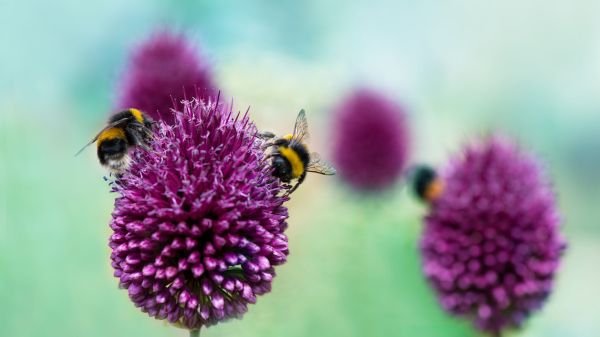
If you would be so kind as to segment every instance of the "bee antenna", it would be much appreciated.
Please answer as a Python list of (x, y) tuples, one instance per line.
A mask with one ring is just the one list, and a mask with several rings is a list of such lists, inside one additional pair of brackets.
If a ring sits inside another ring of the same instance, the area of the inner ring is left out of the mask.
[(81, 149), (73, 156), (76, 157), (85, 149), (85, 147)]
[(95, 139), (97, 138), (94, 139), (81, 148), (74, 156), (75, 157), (79, 155), (81, 153), (90, 145), (97, 140)]

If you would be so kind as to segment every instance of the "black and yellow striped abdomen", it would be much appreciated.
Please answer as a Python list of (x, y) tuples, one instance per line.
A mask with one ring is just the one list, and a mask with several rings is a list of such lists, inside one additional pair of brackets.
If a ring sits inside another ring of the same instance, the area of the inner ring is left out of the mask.
[(290, 169), (291, 179), (295, 179), (301, 176), (305, 169), (305, 165), (302, 161), (297, 151), (296, 151), (289, 147), (280, 146), (278, 149), (279, 152), (284, 159), (286, 159), (289, 164), (291, 171)]
[(115, 127), (102, 131), (98, 137), (97, 144), (97, 153), (99, 161), (103, 165), (107, 165), (111, 159), (119, 159), (126, 155), (128, 143), (125, 131), (123, 128)]
[(307, 148), (304, 144), (293, 142), (285, 142), (278, 146), (276, 155), (273, 164), (275, 170), (273, 174), (285, 182), (289, 182), (293, 179), (297, 179), (306, 173), (306, 169), (310, 160), (310, 156)]

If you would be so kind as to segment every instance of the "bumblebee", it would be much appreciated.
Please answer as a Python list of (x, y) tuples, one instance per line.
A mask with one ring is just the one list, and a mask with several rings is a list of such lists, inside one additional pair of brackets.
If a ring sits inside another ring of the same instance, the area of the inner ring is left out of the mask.
[(152, 127), (154, 123), (148, 116), (139, 110), (131, 108), (117, 113), (110, 117), (105, 127), (88, 143), (75, 155), (78, 155), (88, 146), (95, 142), (97, 143), (97, 154), (100, 164), (116, 174), (122, 173), (128, 166), (130, 159), (128, 153), (130, 148), (138, 146), (148, 150), (148, 143), (152, 136)]
[(336, 174), (336, 170), (329, 164), (322, 160), (317, 153), (310, 153), (306, 144), (309, 138), (308, 127), (304, 110), (301, 110), (297, 117), (293, 133), (273, 140), (275, 134), (268, 132), (263, 132), (259, 134), (259, 138), (266, 139), (272, 139), (265, 144), (264, 149), (271, 148), (271, 152), (266, 158), (271, 160), (271, 164), (273, 168), (273, 175), (285, 183), (289, 183), (295, 179), (295, 183), (287, 193), (288, 195), (295, 191), (304, 180), (308, 172), (316, 173), (324, 175), (332, 175)]
[(440, 197), (444, 189), (443, 182), (434, 169), (428, 166), (422, 165), (414, 168), (412, 180), (413, 182), (413, 190), (419, 199), (427, 203), (431, 203)]

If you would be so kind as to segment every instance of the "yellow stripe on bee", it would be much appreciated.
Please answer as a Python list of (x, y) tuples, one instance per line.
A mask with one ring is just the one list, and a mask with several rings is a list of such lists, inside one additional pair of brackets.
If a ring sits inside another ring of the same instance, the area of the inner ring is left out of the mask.
[(121, 139), (125, 139), (125, 133), (123, 129), (121, 128), (110, 128), (101, 132), (97, 140), (97, 146), (99, 147), (102, 142), (107, 140), (120, 138)]
[(304, 165), (297, 152), (292, 149), (288, 147), (281, 146), (278, 150), (281, 155), (288, 160), (291, 165), (292, 169), (292, 178), (298, 178), (303, 174), (304, 170)]
[(140, 110), (134, 108), (130, 108), (129, 110), (130, 112), (138, 122), (143, 124), (144, 123), (144, 119)]
[[(293, 137), (293, 134), (288, 134), (280, 138), (287, 140), (289, 142), (291, 142)], [(306, 149), (307, 147), (307, 152), (308, 150), (307, 146), (306, 144), (302, 144)]]

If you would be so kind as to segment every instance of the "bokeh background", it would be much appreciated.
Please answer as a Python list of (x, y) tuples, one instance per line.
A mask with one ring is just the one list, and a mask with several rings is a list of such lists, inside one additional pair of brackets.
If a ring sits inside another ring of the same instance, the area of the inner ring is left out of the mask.
[[(457, 0), (393, 1), (209, 1), (191, 0), (82, 2), (74, 0), (38, 1), (0, 1), (0, 302), (0, 336), (184, 336), (188, 333), (147, 317), (131, 304), (125, 291), (119, 290), (109, 263), (108, 226), (113, 200), (92, 149), (77, 158), (72, 156), (101, 127), (114, 102), (120, 73), (132, 48), (158, 28), (171, 27), (188, 34), (211, 63), (222, 92), (242, 111), (251, 106), (251, 115), (260, 128), (288, 131), (300, 107), (307, 109), (314, 146), (326, 159), (329, 155), (330, 111), (345, 94), (356, 86), (376, 88), (407, 108), (414, 143), (412, 160), (440, 165), (469, 138), (497, 129), (513, 137), (544, 160), (555, 184), (570, 246), (558, 276), (556, 288), (547, 305), (513, 336), (558, 336), (591, 337), (600, 335), (600, 187), (600, 2), (593, 0), (516, 0), (494, 1)], [(334, 179), (311, 175), (290, 201), (289, 235), (291, 252), (288, 263), (280, 267), (271, 293), (260, 298), (243, 320), (236, 320), (202, 331), (203, 336), (458, 336), (477, 336), (468, 323), (450, 318), (440, 308), (421, 274), (417, 245), (424, 208), (400, 184), (381, 196), (368, 198), (356, 194)]]

